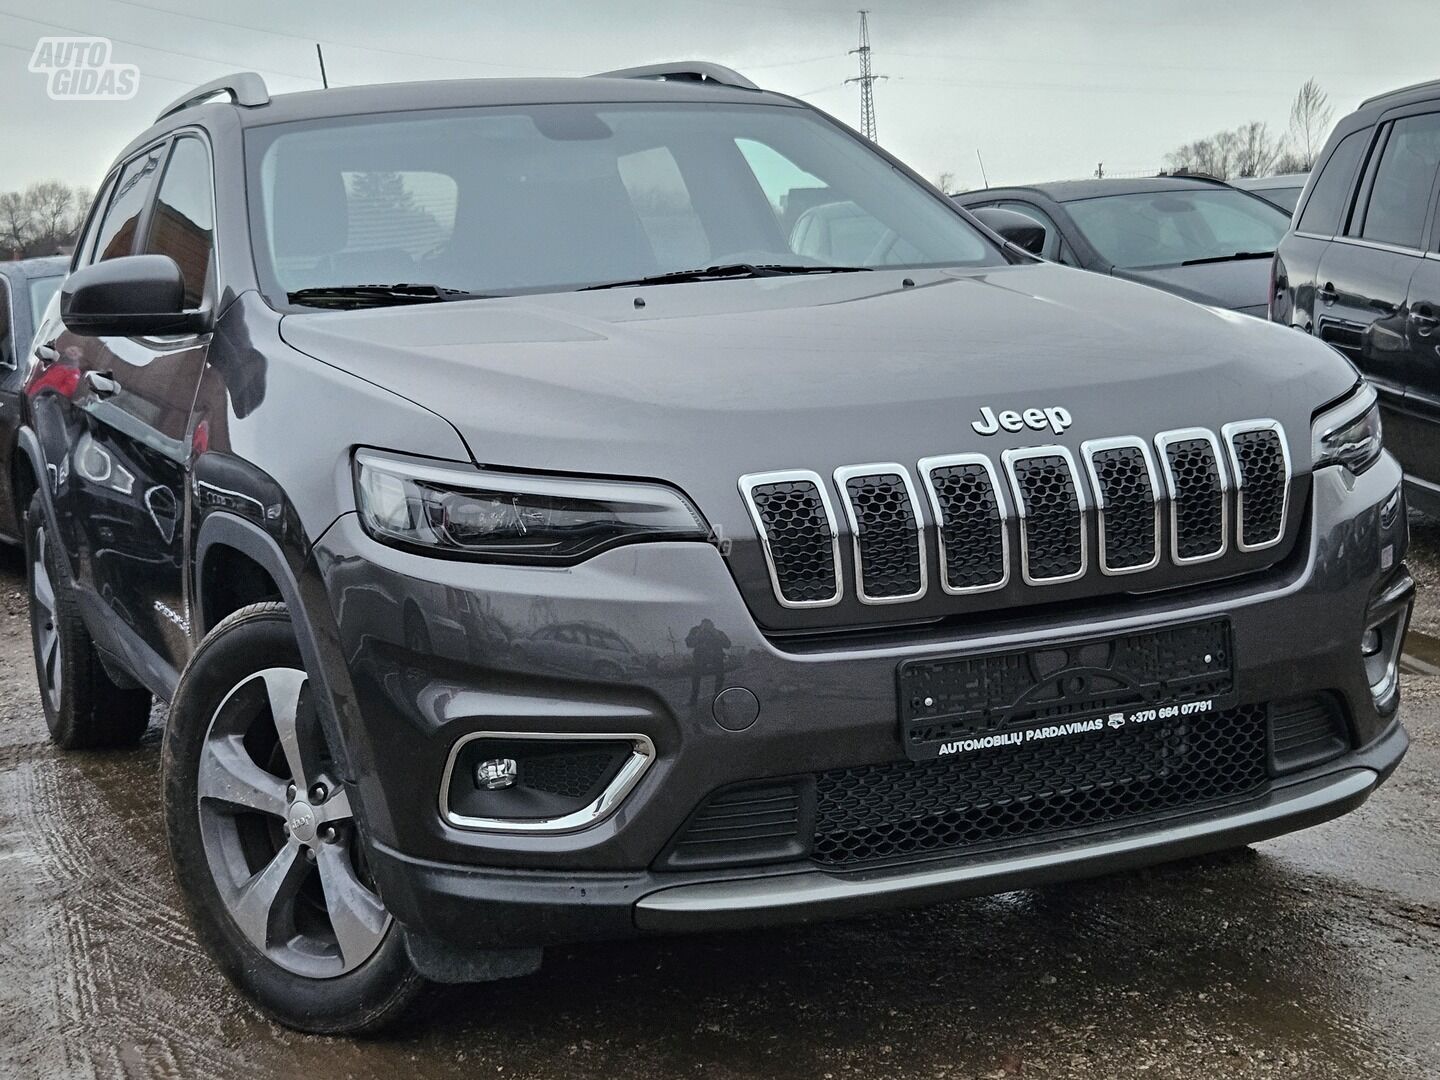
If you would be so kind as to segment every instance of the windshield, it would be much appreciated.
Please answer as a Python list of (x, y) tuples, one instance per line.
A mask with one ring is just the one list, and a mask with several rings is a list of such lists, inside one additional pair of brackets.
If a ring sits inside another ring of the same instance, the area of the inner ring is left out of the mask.
[(1239, 255), (1272, 254), (1289, 225), (1289, 216), (1267, 202), (1240, 191), (1218, 188), (1117, 195), (1075, 201), (1064, 204), (1079, 230), (1105, 260), (1124, 270), (1174, 266), (1197, 260), (1223, 259)]
[(309, 122), (252, 129), (248, 138), (257, 264), (265, 290), (277, 301), (304, 290), (407, 283), (485, 295), (567, 290), (730, 264), (790, 267), (902, 267), (999, 264), (1004, 257), (943, 200), (913, 182), (853, 137), (806, 109), (770, 106), (566, 104), (459, 110)]
[(45, 310), (52, 298), (58, 290), (63, 280), (63, 274), (51, 277), (39, 278), (30, 280), (29, 287), (32, 315), (32, 325), (38, 329)]

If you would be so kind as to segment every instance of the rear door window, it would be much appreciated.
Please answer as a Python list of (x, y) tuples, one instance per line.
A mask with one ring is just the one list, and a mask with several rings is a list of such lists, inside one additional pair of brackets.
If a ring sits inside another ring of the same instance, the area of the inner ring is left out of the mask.
[(140, 220), (156, 177), (164, 160), (167, 144), (163, 144), (130, 162), (121, 173), (98, 234), (94, 262), (130, 255), (135, 251)]
[(1297, 225), (1297, 231), (1330, 237), (1339, 232), (1342, 226), (1342, 214), (1348, 205), (1352, 179), (1373, 130), (1368, 128), (1354, 132), (1342, 139), (1330, 156), (1316, 180)]
[(1363, 239), (1417, 250), (1422, 247), (1422, 234), (1440, 161), (1440, 113), (1406, 117), (1395, 121), (1384, 144), (1358, 234)]
[(212, 271), (214, 252), (214, 215), (210, 160), (207, 148), (199, 138), (185, 137), (177, 140), (158, 193), (145, 249), (147, 253), (167, 255), (175, 261), (182, 273), (185, 287), (184, 306), (188, 309), (198, 309), (202, 304)]

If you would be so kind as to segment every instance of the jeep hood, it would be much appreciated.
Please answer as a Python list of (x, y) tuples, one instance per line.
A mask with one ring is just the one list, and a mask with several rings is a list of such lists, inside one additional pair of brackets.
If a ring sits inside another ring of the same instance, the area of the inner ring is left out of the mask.
[[(728, 517), (741, 508), (735, 481), (743, 474), (804, 467), (825, 474), (843, 464), (915, 461), (925, 456), (981, 450), (993, 456), (1010, 447), (1134, 434), (1148, 438), (1163, 430), (1268, 416), (1284, 423), (1296, 463), (1308, 460), (1311, 412), (1353, 386), (1357, 375), (1340, 356), (1307, 336), (1251, 318), (1199, 305), (1138, 285), (1053, 265), (1029, 264), (979, 270), (892, 271), (668, 285), (283, 317), (280, 333), (292, 347), (420, 403), (452, 422), (480, 464), (596, 475), (664, 478), (687, 490), (707, 514)], [(970, 426), (985, 406), (997, 412), (1052, 407), (1068, 410), (1074, 424), (1059, 438), (1048, 429), (980, 435)]]

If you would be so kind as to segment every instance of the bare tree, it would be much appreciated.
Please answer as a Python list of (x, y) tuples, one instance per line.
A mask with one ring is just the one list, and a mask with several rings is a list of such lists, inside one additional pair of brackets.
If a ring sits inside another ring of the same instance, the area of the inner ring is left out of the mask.
[(936, 177), (933, 182), (938, 189), (947, 194), (953, 193), (955, 179), (955, 173), (951, 171), (942, 171)]
[(75, 193), (69, 186), (59, 181), (51, 180), (36, 182), (28, 187), (22, 197), (31, 214), (37, 239), (47, 244), (55, 244), (65, 239), (73, 212)]
[(1266, 175), (1273, 171), (1284, 149), (1283, 140), (1272, 136), (1266, 123), (1262, 121), (1252, 121), (1234, 130), (1236, 154), (1234, 166), (1236, 174), (1241, 177), (1253, 177)]
[(1333, 117), (1333, 108), (1329, 105), (1328, 96), (1320, 87), (1316, 79), (1312, 78), (1304, 83), (1293, 102), (1290, 114), (1290, 136), (1300, 168), (1293, 171), (1306, 171), (1312, 168), (1328, 134)]
[(1236, 131), (1225, 131), (1181, 146), (1166, 156), (1167, 165), (1172, 173), (1200, 173), (1224, 179), (1235, 173), (1240, 150), (1240, 138)]
[(33, 222), (23, 196), (17, 192), (0, 192), (0, 244), (9, 250), (11, 257), (21, 257), (33, 238)]

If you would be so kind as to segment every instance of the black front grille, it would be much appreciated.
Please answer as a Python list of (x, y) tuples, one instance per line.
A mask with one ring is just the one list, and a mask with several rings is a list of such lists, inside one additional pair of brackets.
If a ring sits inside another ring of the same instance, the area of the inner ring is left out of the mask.
[(823, 866), (842, 867), (942, 852), (973, 852), (1036, 835), (1065, 832), (1257, 793), (1268, 782), (1267, 708), (1247, 707), (1062, 738), (1042, 739), (956, 758), (921, 762), (903, 761), (830, 771), (817, 775), (817, 814), (811, 858)]
[(1248, 547), (1256, 547), (1277, 542), (1283, 534), (1288, 478), (1281, 435), (1272, 428), (1234, 433), (1231, 439), (1238, 474), (1236, 480), (1241, 543)]
[(1092, 456), (1103, 534), (1101, 556), (1103, 567), (1113, 571), (1134, 570), (1152, 565), (1157, 557), (1157, 532), (1156, 495), (1144, 452), (1137, 446), (1128, 445), (1098, 450)]
[(809, 479), (760, 484), (752, 488), (750, 495), (763, 527), (780, 595), (790, 603), (823, 603), (836, 598), (838, 582), (830, 523), (817, 484)]
[(1174, 488), (1172, 511), (1176, 555), (1182, 560), (1195, 560), (1214, 556), (1223, 552), (1226, 542), (1224, 527), (1224, 486), (1213, 444), (1207, 438), (1187, 438), (1169, 442), (1165, 448), (1166, 463)]
[(861, 590), (866, 598), (893, 599), (913, 596), (922, 590), (923, 582), (917, 513), (908, 492), (904, 478), (897, 473), (881, 473), (848, 476), (845, 482), (845, 494), (853, 511)]
[(939, 528), (944, 554), (943, 563), (946, 585), (953, 590), (973, 590), (997, 586), (1006, 580), (1004, 523), (991, 473), (983, 464), (971, 462), (933, 468), (928, 476), (938, 504)]
[(1021, 458), (1013, 461), (1011, 467), (1024, 520), (1023, 531), (1027, 572), (1031, 582), (1066, 578), (1080, 573), (1084, 567), (1084, 525), (1076, 480), (1068, 460), (1063, 456), (1055, 454)]

